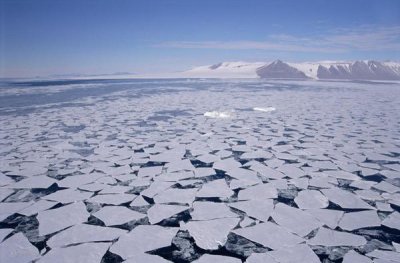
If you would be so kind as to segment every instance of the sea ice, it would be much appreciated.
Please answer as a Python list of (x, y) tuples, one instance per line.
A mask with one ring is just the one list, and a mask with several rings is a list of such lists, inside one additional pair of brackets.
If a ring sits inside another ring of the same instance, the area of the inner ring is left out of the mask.
[(171, 245), (171, 241), (178, 231), (178, 228), (173, 228), (163, 227), (155, 225), (139, 225), (128, 233), (121, 236), (118, 241), (111, 246), (110, 250), (111, 252), (120, 256), (124, 259), (132, 258), (145, 252), (154, 250), (160, 248), (167, 247)]
[(142, 214), (132, 210), (123, 206), (106, 206), (101, 209), (95, 213), (93, 213), (93, 215), (105, 223), (106, 227), (107, 226), (121, 225), (130, 221), (137, 220), (139, 220), (146, 217), (146, 214)]
[(78, 224), (60, 232), (53, 236), (46, 242), (49, 247), (53, 248), (58, 247), (62, 247), (74, 244), (84, 243), (91, 242), (103, 242), (107, 241), (110, 242), (116, 239), (128, 231), (116, 228), (106, 227), (84, 224)]
[(21, 233), (17, 233), (0, 243), (0, 261), (3, 262), (24, 263), (33, 261), (39, 257), (39, 252), (37, 248), (31, 244), (25, 236)]
[(229, 232), (239, 223), (240, 219), (238, 218), (221, 218), (217, 219), (202, 221), (190, 221), (181, 227), (181, 228), (189, 231), (190, 235), (194, 238), (196, 245), (203, 249), (211, 250), (215, 250), (222, 246), (226, 243)]
[(264, 246), (275, 250), (280, 249), (284, 247), (290, 247), (303, 242), (304, 240), (300, 237), (296, 235), (292, 234), (286, 229), (275, 224), (270, 222), (264, 222), (266, 223), (261, 223), (254, 226), (247, 227), (234, 230), (232, 232), (245, 238), (260, 244)]
[(349, 246), (356, 247), (365, 245), (368, 241), (362, 236), (357, 235), (349, 233), (336, 231), (325, 228), (320, 228), (317, 233), (315, 237), (314, 237), (308, 241), (308, 244), (312, 245), (327, 246)]
[(165, 219), (169, 218), (186, 210), (190, 208), (187, 206), (173, 205), (159, 204), (155, 204), (147, 211), (147, 215), (151, 224), (156, 224), (160, 222)]
[(79, 202), (71, 204), (58, 208), (39, 212), (37, 216), (39, 223), (39, 235), (41, 236), (56, 232), (70, 226), (87, 221), (87, 220), (90, 215), (87, 211), (85, 206), (83, 202)]
[(329, 203), (328, 199), (318, 191), (316, 190), (304, 190), (299, 192), (297, 196), (294, 200), (298, 207), (302, 209), (311, 209), (324, 208), (328, 207)]

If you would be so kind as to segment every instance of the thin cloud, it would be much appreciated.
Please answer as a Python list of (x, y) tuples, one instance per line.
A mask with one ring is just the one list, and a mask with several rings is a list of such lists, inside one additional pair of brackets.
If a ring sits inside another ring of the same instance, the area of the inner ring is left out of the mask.
[(356, 50), (367, 51), (400, 51), (400, 26), (388, 27), (382, 27), (378, 28), (369, 26), (349, 29), (343, 28), (334, 30), (328, 34), (311, 37), (301, 37), (293, 35), (282, 34), (278, 35), (271, 35), (264, 41), (173, 41), (165, 42), (155, 45), (156, 47), (190, 49), (215, 49), (238, 50), (266, 50), (275, 51), (298, 52), (342, 53)]

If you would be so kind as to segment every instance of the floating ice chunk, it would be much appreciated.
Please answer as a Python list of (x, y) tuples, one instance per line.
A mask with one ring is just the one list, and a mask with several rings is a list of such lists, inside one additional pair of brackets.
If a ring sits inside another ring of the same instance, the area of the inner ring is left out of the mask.
[(144, 197), (140, 195), (136, 197), (130, 204), (131, 207), (135, 207), (146, 206), (150, 204), (143, 198)]
[(377, 209), (379, 210), (377, 211), (388, 212), (392, 212), (393, 210), (389, 203), (376, 202), (375, 204)]
[(173, 182), (182, 180), (195, 177), (193, 171), (178, 171), (176, 172), (168, 173), (164, 173), (154, 178), (154, 180), (168, 181)]
[(321, 190), (324, 195), (332, 202), (336, 204), (345, 209), (374, 209), (374, 208), (362, 200), (357, 196), (350, 192), (336, 188), (332, 188), (330, 189), (323, 189)]
[(381, 191), (391, 193), (395, 193), (400, 192), (400, 188), (391, 184), (388, 183), (384, 181), (381, 181), (381, 182), (373, 186), (373, 188), (377, 189)]
[(357, 235), (349, 233), (336, 231), (325, 228), (320, 228), (317, 233), (315, 237), (314, 237), (308, 241), (308, 244), (312, 245), (329, 246), (327, 247), (334, 246), (355, 246), (353, 247), (361, 246), (365, 245), (367, 243), (366, 239), (362, 236)]
[(292, 247), (288, 247), (268, 252), (266, 253), (269, 255), (277, 261), (277, 262), (282, 263), (304, 262), (311, 263), (320, 263), (320, 261), (318, 257), (308, 245), (304, 244), (300, 244)]
[(297, 205), (300, 209), (311, 209), (324, 208), (328, 207), (329, 203), (328, 199), (318, 191), (316, 190), (304, 190), (300, 192), (299, 192), (297, 196), (294, 200)]
[(288, 229), (292, 232), (297, 234), (303, 237), (309, 234), (313, 230), (319, 228), (323, 224), (305, 211), (286, 205), (282, 203), (277, 203), (271, 216), (277, 224), (284, 227)]
[(183, 229), (189, 231), (190, 235), (194, 238), (196, 245), (203, 249), (212, 250), (217, 250), (220, 246), (224, 246), (227, 240), (227, 237), (230, 231), (239, 223), (240, 219), (238, 218), (222, 218), (218, 219), (203, 221), (190, 221), (181, 227)]
[(396, 212), (394, 212), (391, 214), (386, 218), (382, 221), (382, 225), (383, 225), (390, 228), (400, 230), (400, 213)]
[(64, 187), (75, 188), (86, 184), (91, 183), (97, 180), (102, 177), (105, 177), (105, 175), (100, 173), (89, 173), (91, 174), (79, 175), (69, 176), (57, 182), (57, 185), (60, 187)]
[(120, 185), (110, 185), (100, 191), (99, 194), (119, 194), (127, 192), (132, 189), (132, 187)]
[(374, 185), (378, 183), (375, 182), (362, 180), (358, 181), (354, 181), (349, 185), (351, 186), (359, 189), (368, 190)]
[(212, 163), (213, 163), (220, 160), (221, 159), (217, 156), (213, 154), (202, 154), (204, 155), (197, 156), (196, 159), (202, 162), (207, 164)]
[(338, 225), (340, 220), (342, 217), (344, 213), (343, 211), (326, 209), (310, 209), (306, 211), (331, 229), (335, 229)]
[(397, 252), (400, 252), (400, 243), (392, 242), (392, 244)]
[(339, 227), (345, 230), (349, 230), (350, 231), (362, 228), (371, 227), (377, 227), (381, 225), (381, 221), (376, 212), (377, 211), (373, 211), (369, 211), (353, 212), (349, 213), (345, 213), (339, 223)]
[(103, 204), (120, 205), (124, 203), (131, 202), (136, 196), (137, 195), (129, 194), (107, 194), (101, 195), (99, 194), (87, 200), (87, 201), (97, 203)]
[(41, 236), (49, 234), (63, 229), (70, 226), (87, 221), (87, 220), (90, 215), (87, 211), (85, 205), (81, 202), (71, 204), (59, 208), (43, 211), (38, 213), (37, 218), (39, 222), (39, 235)]
[(234, 111), (211, 111), (209, 112), (205, 112), (203, 115), (206, 117), (210, 118), (225, 119), (232, 118), (234, 113)]
[(26, 188), (30, 189), (35, 188), (43, 188), (45, 189), (49, 187), (53, 184), (57, 182), (58, 181), (45, 175), (39, 175), (37, 176), (33, 176), (26, 179), (24, 179), (8, 186), (8, 187), (13, 188), (26, 189)]
[(267, 253), (253, 253), (246, 259), (245, 263), (280, 263), (276, 261), (274, 261), (276, 260)]
[(285, 175), (282, 173), (276, 170), (257, 162), (257, 163), (252, 164), (250, 167), (250, 169), (255, 171), (259, 173), (262, 177), (266, 178), (275, 179), (282, 179)]
[(227, 158), (229, 159), (224, 159), (216, 162), (213, 164), (213, 168), (216, 169), (226, 171), (228, 171), (242, 166), (240, 162), (236, 161), (234, 158)]
[(205, 255), (201, 256), (198, 260), (193, 261), (193, 263), (211, 263), (215, 262), (222, 263), (240, 263), (242, 262), (240, 259), (232, 257), (217, 255), (203, 254)]
[(238, 200), (261, 200), (277, 198), (278, 197), (278, 193), (276, 188), (268, 183), (264, 184), (260, 184), (246, 188), (246, 189), (239, 191), (238, 198)]
[(169, 218), (186, 210), (190, 208), (188, 206), (172, 205), (158, 204), (154, 204), (147, 212), (148, 217), (151, 224), (156, 224), (160, 222), (165, 219)]
[(80, 262), (91, 263), (96, 263), (100, 262), (102, 258), (108, 249), (111, 243), (86, 243), (78, 245), (61, 248), (56, 248), (51, 250), (37, 261), (41, 263), (55, 263), (53, 262), (62, 263)]
[(184, 189), (174, 188), (170, 188), (159, 194), (155, 196), (154, 197), (154, 202), (157, 203), (174, 203), (189, 204), (193, 203), (196, 194), (198, 190), (197, 188)]
[(216, 173), (214, 169), (205, 167), (206, 168), (201, 167), (200, 168), (196, 168), (195, 171), (195, 177), (199, 178), (203, 177), (212, 176), (210, 175), (215, 175), (215, 173)]
[(238, 217), (238, 215), (232, 212), (227, 205), (223, 203), (207, 202), (194, 202), (193, 205), (193, 211), (189, 214), (191, 214), (192, 220), (208, 220), (220, 218), (233, 218)]
[[(373, 258), (384, 260), (386, 260), (390, 262), (400, 262), (400, 254), (399, 252), (391, 251), (379, 250), (375, 250), (367, 254), (366, 255)], [(375, 263), (375, 260), (374, 261)]]
[(153, 166), (149, 167), (144, 167), (139, 169), (138, 173), (138, 177), (153, 177), (159, 174), (161, 174), (163, 167), (164, 166)]
[(122, 206), (106, 206), (92, 215), (98, 218), (105, 223), (106, 226), (121, 225), (130, 221), (137, 220), (139, 220), (146, 217), (146, 214), (143, 214)]
[(276, 110), (276, 108), (272, 107), (254, 107), (253, 109), (254, 111), (267, 112), (271, 112)]
[(257, 183), (261, 182), (259, 178), (257, 177), (257, 173), (254, 171), (248, 169), (242, 168), (234, 168), (227, 171), (227, 173), (228, 175), (238, 180), (244, 180), (253, 182)]
[(66, 189), (64, 190), (60, 190), (53, 193), (49, 195), (43, 197), (43, 199), (52, 201), (56, 201), (64, 204), (73, 202), (78, 201), (83, 201), (89, 198), (94, 194), (90, 192), (85, 192), (77, 190), (71, 189)]
[(17, 233), (0, 243), (0, 262), (24, 263), (33, 261), (39, 257), (39, 252), (37, 248), (31, 244), (25, 236), (21, 233)]
[(10, 228), (3, 228), (5, 229), (0, 229), (0, 244), (4, 239), (4, 238), (10, 234), (12, 232), (13, 232), (14, 229)]
[(292, 178), (297, 178), (301, 177), (305, 175), (305, 172), (301, 169), (295, 166), (296, 165), (289, 164), (285, 164), (287, 165), (283, 165), (277, 169), (284, 174), (286, 176)]
[(123, 259), (132, 258), (145, 252), (150, 251), (164, 247), (170, 246), (173, 238), (176, 234), (180, 228), (173, 228), (163, 227), (155, 225), (139, 225), (127, 234), (121, 236), (118, 241), (111, 246), (110, 251), (115, 254), (120, 255)]
[(300, 237), (289, 232), (289, 231), (282, 227), (270, 222), (264, 222), (266, 223), (261, 223), (254, 226), (233, 230), (232, 232), (245, 238), (260, 244), (266, 247), (273, 249), (281, 249), (284, 247), (290, 247), (303, 242), (305, 240)]
[(175, 184), (175, 182), (170, 182), (158, 181), (154, 181), (150, 186), (150, 187), (145, 190), (141, 192), (141, 195), (151, 198), (153, 198), (156, 194), (160, 193)]
[(10, 189), (0, 188), (0, 201), (4, 200), (6, 198), (15, 192), (13, 191), (15, 190)]
[(244, 212), (250, 217), (263, 221), (267, 221), (274, 209), (273, 199), (268, 199), (266, 200), (255, 200), (243, 201), (232, 203), (228, 205), (234, 208), (235, 208)]
[(345, 255), (343, 258), (343, 263), (356, 263), (354, 262), (361, 263), (372, 263), (372, 260), (369, 258), (360, 254), (353, 250), (352, 250), (345, 254)]
[(145, 253), (140, 253), (142, 254), (136, 254), (135, 257), (127, 259), (128, 260), (123, 261), (123, 263), (171, 263), (171, 261), (165, 259), (159, 256)]
[(168, 163), (164, 166), (166, 167), (168, 172), (173, 173), (171, 172), (184, 171), (194, 171), (195, 168), (194, 167), (188, 158), (183, 160), (181, 160)]
[(360, 180), (362, 179), (358, 176), (352, 173), (341, 170), (334, 170), (330, 171), (330, 170), (328, 171), (324, 171), (324, 174), (329, 175), (327, 176), (333, 177), (338, 179), (355, 180)]
[(87, 184), (79, 186), (78, 185), (78, 189), (81, 190), (93, 192), (96, 192), (106, 188), (109, 187), (108, 185), (100, 183), (94, 182), (92, 183)]
[(0, 203), (0, 221), (2, 221), (7, 218), (7, 217), (24, 209), (32, 205), (34, 203), (32, 202), (4, 202)]
[[(4, 174), (0, 171), (0, 186), (5, 186), (11, 184), (13, 184), (15, 181), (9, 177)], [(0, 201), (1, 199), (1, 191), (0, 193)]]
[(71, 227), (51, 237), (46, 243), (51, 248), (67, 246), (69, 245), (82, 243), (93, 242), (99, 242), (112, 241), (116, 239), (120, 236), (126, 233), (128, 231), (122, 229), (98, 226), (85, 224), (80, 224)]
[(201, 189), (197, 192), (196, 197), (205, 197), (203, 198), (217, 197), (223, 199), (229, 198), (229, 197), (233, 195), (234, 192), (228, 187), (225, 180), (223, 179), (218, 179), (220, 180), (215, 180), (207, 183), (203, 185)]
[(377, 201), (382, 201), (383, 199), (383, 198), (378, 192), (371, 190), (356, 190), (354, 193), (362, 199), (366, 200)]
[(32, 205), (18, 212), (18, 213), (26, 216), (30, 216), (42, 211), (49, 209), (57, 204), (57, 202), (50, 201), (44, 200), (39, 200)]

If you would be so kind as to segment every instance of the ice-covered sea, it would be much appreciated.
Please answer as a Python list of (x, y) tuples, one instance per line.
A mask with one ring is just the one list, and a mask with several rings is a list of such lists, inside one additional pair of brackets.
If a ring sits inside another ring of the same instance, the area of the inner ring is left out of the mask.
[(392, 263), (400, 261), (400, 84), (369, 82), (339, 82), (297, 81), (155, 79), (151, 80), (103, 80), (0, 83), (0, 263), (53, 262), (123, 262), (156, 263), (160, 262), (283, 263), (299, 262)]

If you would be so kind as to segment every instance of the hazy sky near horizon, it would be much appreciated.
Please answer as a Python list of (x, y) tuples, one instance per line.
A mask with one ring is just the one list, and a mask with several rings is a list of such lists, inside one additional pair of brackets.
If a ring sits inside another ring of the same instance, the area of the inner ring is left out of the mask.
[(259, 0), (204, 0), (200, 1), (184, 0), (64, 0), (0, 0), (0, 77), (17, 77), (44, 76), (54, 74), (93, 74), (123, 72), (148, 73), (155, 72), (169, 72), (183, 70), (200, 65), (216, 63), (220, 61), (271, 61), (277, 59), (289, 61), (342, 60), (368, 59), (387, 60), (400, 60), (400, 0), (382, 0), (378, 1), (364, 0), (311, 0), (301, 1), (277, 0), (273, 1)]

